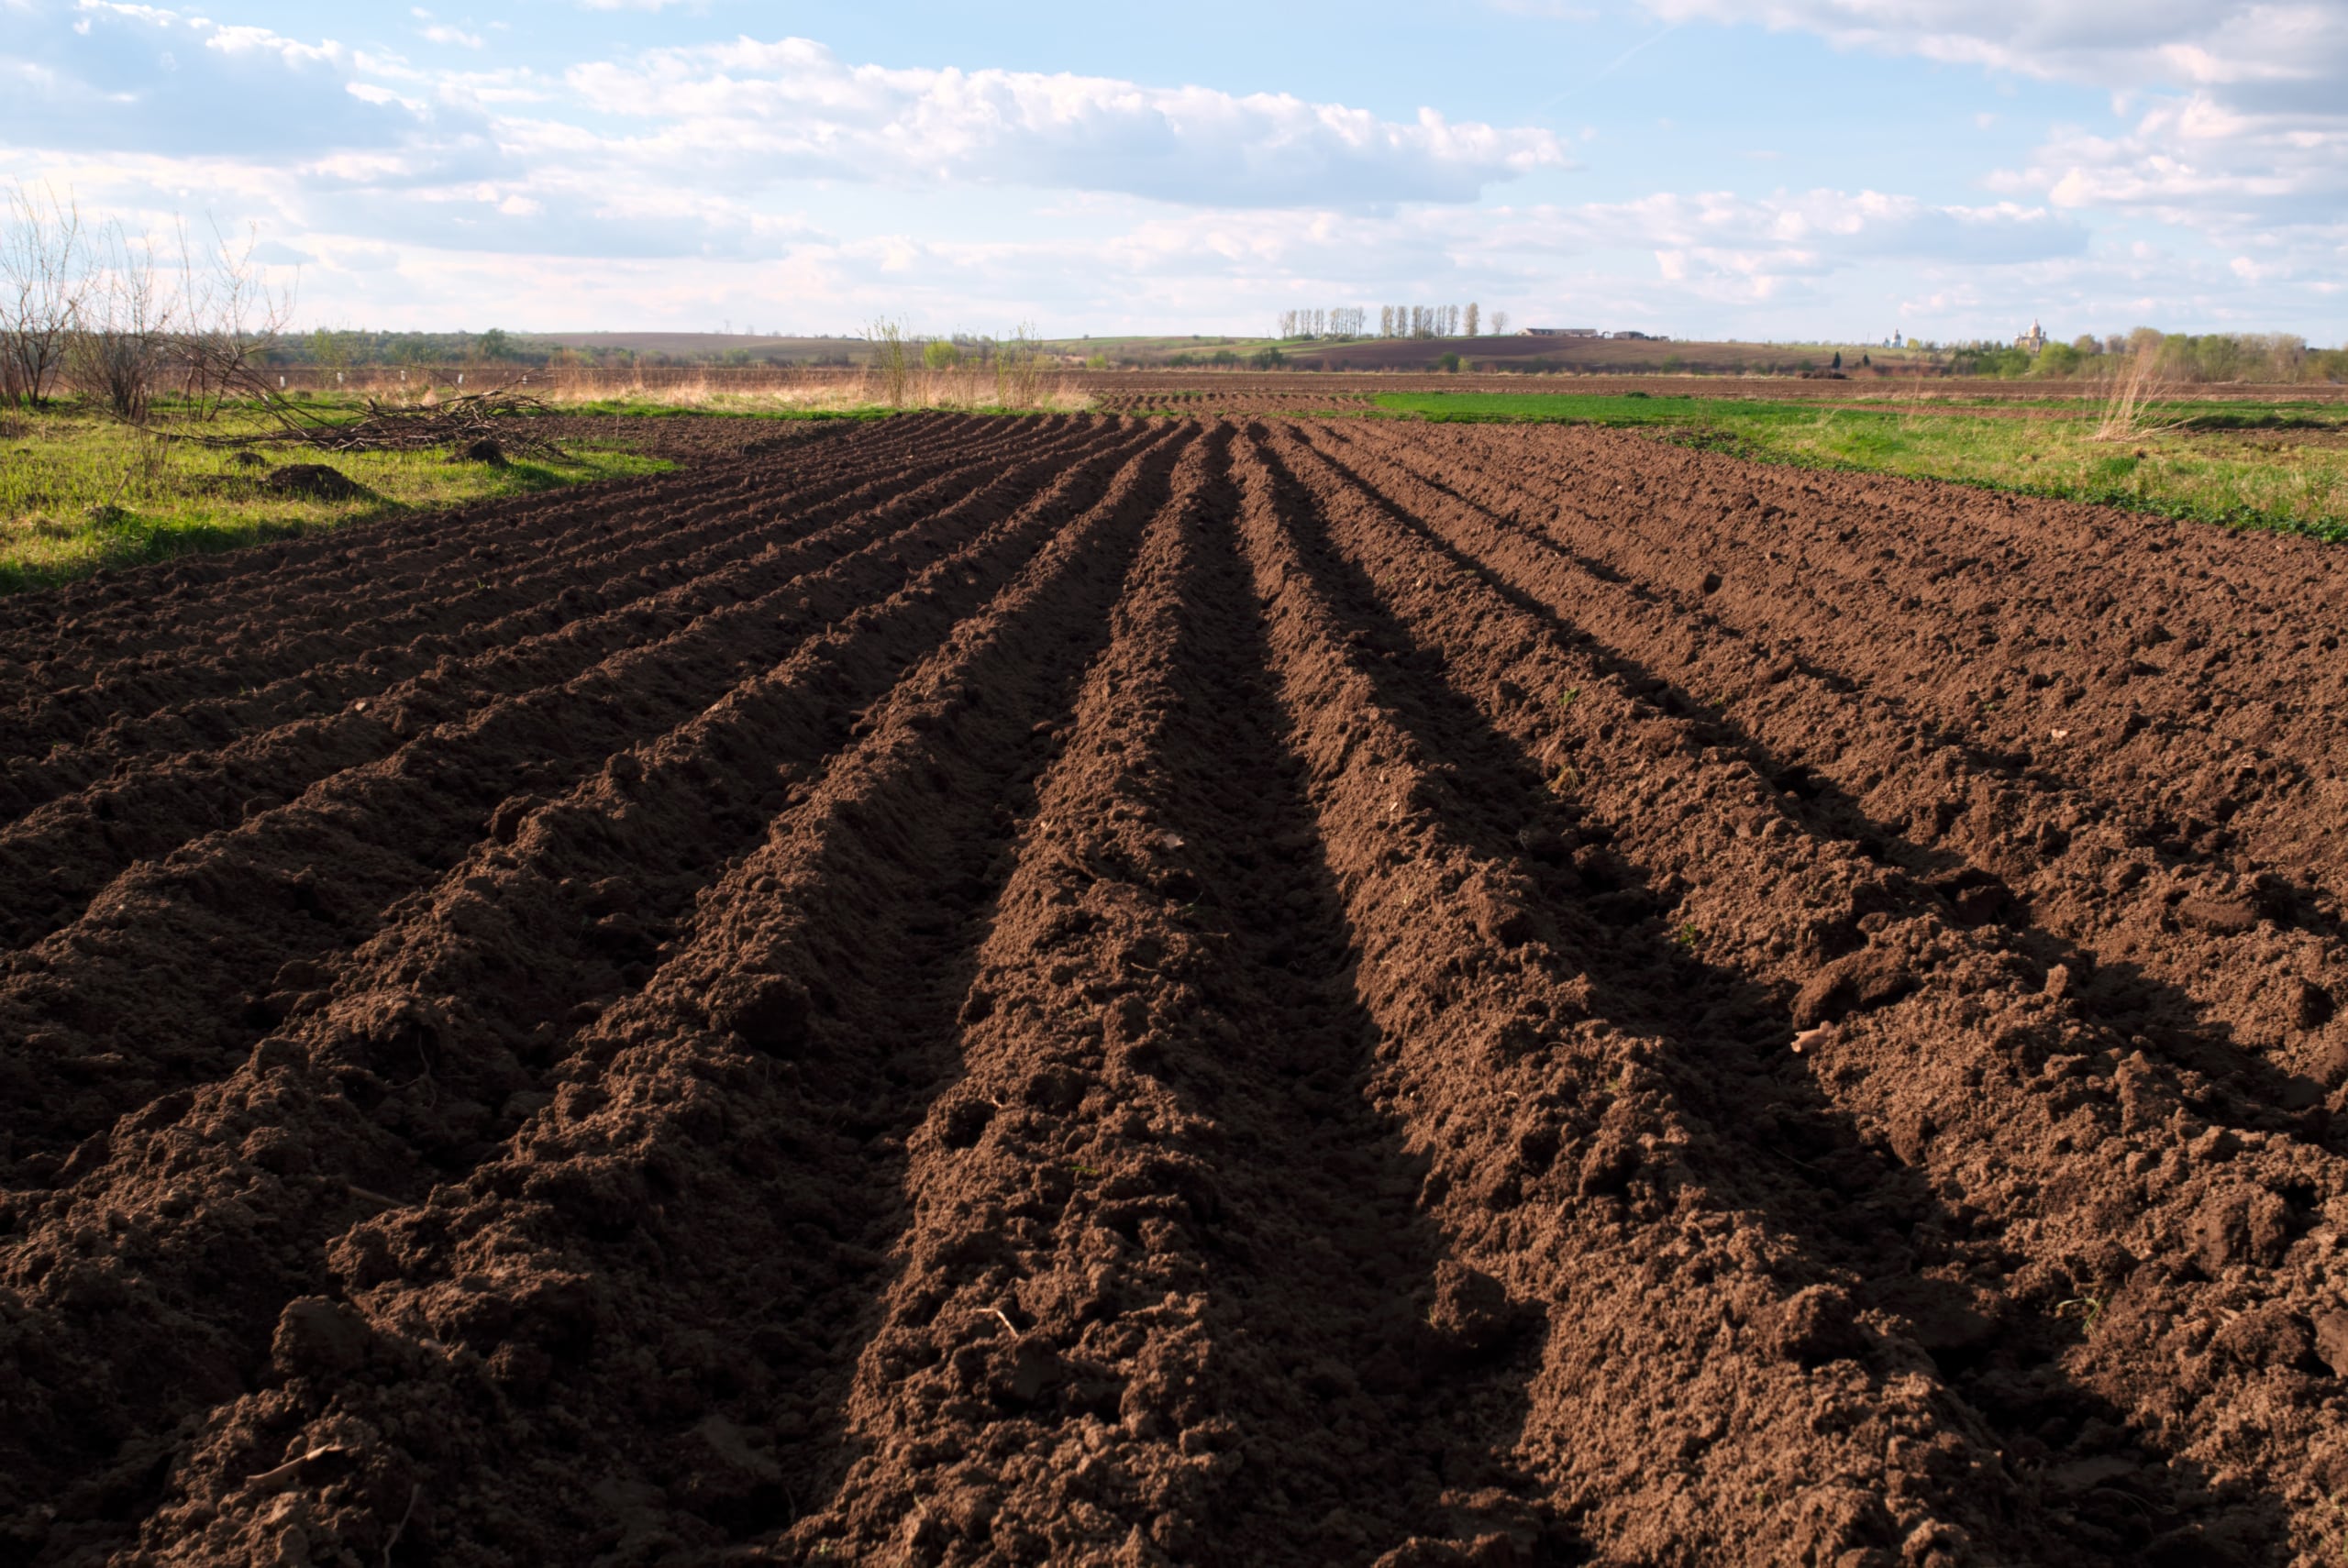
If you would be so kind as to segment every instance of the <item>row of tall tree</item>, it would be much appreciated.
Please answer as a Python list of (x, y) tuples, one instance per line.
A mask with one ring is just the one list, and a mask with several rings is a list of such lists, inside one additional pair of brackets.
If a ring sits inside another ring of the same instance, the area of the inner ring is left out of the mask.
[(118, 222), (86, 226), (72, 199), (18, 183), (0, 200), (0, 406), (39, 408), (67, 388), (102, 403), (121, 418), (141, 420), (157, 389), (169, 386), (197, 405), (215, 402), (275, 342), (292, 316), (293, 292), (272, 288), (254, 258), (256, 235), (238, 240), (216, 229), (206, 243), (193, 242), (183, 227), (169, 248), (150, 235), (132, 235)]
[(1288, 310), (1278, 313), (1278, 337), (1284, 340), (1305, 338), (1320, 339), (1324, 338), (1346, 339), (1363, 337), (1367, 323), (1367, 311), (1360, 307), (1331, 307), (1333, 308)]
[[(1436, 338), (1480, 336), (1485, 321), (1479, 305), (1472, 302), (1463, 305), (1390, 305), (1379, 308), (1376, 336), (1382, 338)], [(1347, 339), (1368, 336), (1368, 311), (1356, 307), (1288, 310), (1277, 313), (1278, 337), (1282, 340), (1330, 338)], [(1490, 319), (1490, 332), (1496, 336), (1506, 333), (1508, 319), (1507, 312), (1493, 312)]]
[[(1482, 336), (1485, 323), (1479, 304), (1472, 302), (1465, 305), (1400, 305), (1381, 307), (1379, 337), (1393, 338), (1435, 338)], [(1505, 311), (1494, 311), (1490, 317), (1490, 334), (1497, 337), (1506, 333), (1509, 317)]]

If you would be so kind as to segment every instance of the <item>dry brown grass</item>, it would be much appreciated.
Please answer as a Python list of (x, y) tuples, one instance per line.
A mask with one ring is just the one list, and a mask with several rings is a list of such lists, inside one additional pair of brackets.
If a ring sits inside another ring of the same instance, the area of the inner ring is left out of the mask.
[(2112, 378), (2103, 400), (2100, 415), (2091, 438), (2102, 442), (2133, 442), (2175, 426), (2155, 421), (2152, 405), (2169, 397), (2173, 391), (2159, 370), (2157, 346), (2140, 346)]

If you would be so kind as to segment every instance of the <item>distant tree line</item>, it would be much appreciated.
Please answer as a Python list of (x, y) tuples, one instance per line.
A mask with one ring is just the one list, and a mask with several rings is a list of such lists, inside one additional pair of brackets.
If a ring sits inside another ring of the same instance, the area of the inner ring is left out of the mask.
[(1244, 356), (1229, 348), (1221, 348), (1209, 352), (1176, 352), (1165, 360), (1165, 368), (1175, 369), (1197, 368), (1276, 370), (1285, 368), (1290, 361), (1278, 347), (1268, 346)]
[[(1399, 305), (1381, 307), (1379, 336), (1387, 338), (1436, 338), (1479, 336), (1481, 331), (1481, 313), (1479, 304), (1473, 303), (1464, 305)], [(1495, 316), (1496, 328), (1502, 318)]]
[[(1479, 304), (1380, 306), (1375, 336), (1381, 338), (1441, 338), (1479, 336), (1483, 329), (1483, 315)], [(1277, 313), (1277, 337), (1282, 340), (1312, 339), (1348, 340), (1370, 336), (1368, 310), (1355, 307), (1289, 310)], [(1495, 336), (1505, 331), (1506, 313), (1494, 313), (1490, 325)]]
[(277, 340), (293, 311), (292, 291), (272, 287), (255, 259), (257, 235), (234, 237), (215, 227), (206, 240), (192, 238), (182, 226), (170, 246), (150, 235), (132, 235), (120, 222), (86, 226), (72, 197), (18, 183), (0, 196), (0, 406), (39, 408), (68, 389), (128, 420), (142, 420), (158, 391), (172, 391), (194, 405), (215, 405)]
[(1331, 308), (1290, 310), (1279, 312), (1277, 337), (1283, 340), (1304, 338), (1320, 339), (1353, 339), (1365, 336), (1367, 311), (1359, 307), (1335, 307)]
[(2035, 355), (2020, 347), (1994, 342), (1962, 343), (1947, 349), (1950, 373), (2012, 378), (2072, 379), (2109, 374), (2123, 364), (2143, 360), (2150, 372), (2165, 381), (2179, 383), (2348, 381), (2348, 349), (2311, 349), (2303, 337), (2290, 334), (2168, 334), (2143, 326), (2127, 334), (2084, 335), (2068, 343), (2051, 341)]

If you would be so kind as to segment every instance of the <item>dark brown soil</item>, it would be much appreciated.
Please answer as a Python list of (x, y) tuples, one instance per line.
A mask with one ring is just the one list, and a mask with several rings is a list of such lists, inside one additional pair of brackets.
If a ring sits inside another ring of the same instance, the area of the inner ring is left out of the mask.
[[(1996, 378), (1866, 374), (1843, 381), (1740, 373), (1640, 374), (1603, 370), (1573, 370), (1556, 374), (1427, 372), (1423, 354), (1417, 362), (1380, 371), (1258, 371), (1207, 369), (1069, 373), (1062, 383), (1091, 397), (1093, 408), (1118, 414), (1254, 414), (1324, 413), (1371, 404), (1379, 393), (1438, 392), (1615, 395), (1639, 392), (1656, 396), (1818, 403), (1865, 408), (1893, 408), (1904, 414), (2065, 419), (2098, 415), (2103, 387), (2092, 381), (1999, 381)], [(2189, 388), (2193, 401), (2340, 404), (2348, 401), (2348, 386), (2230, 383)], [(2002, 409), (1999, 403), (2038, 403), (2066, 399), (2071, 406), (2047, 409)], [(2319, 412), (2306, 417), (2329, 423), (2332, 415)]]
[(1592, 430), (1345, 422), (911, 416), (711, 453), (687, 470), (116, 575), (0, 607), (0, 1564), (2253, 1564), (2334, 1562), (2348, 1541), (2348, 674), (2337, 649), (2348, 558), (2317, 546), (1908, 481), (1783, 470)]

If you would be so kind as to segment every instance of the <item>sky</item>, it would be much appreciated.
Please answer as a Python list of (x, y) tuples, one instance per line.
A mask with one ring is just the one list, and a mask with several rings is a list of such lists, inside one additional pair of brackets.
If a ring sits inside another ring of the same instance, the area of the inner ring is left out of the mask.
[(1513, 323), (1783, 340), (2009, 339), (2037, 320), (2059, 338), (2130, 330), (2296, 332), (2324, 347), (2348, 339), (2348, 0), (1456, 0), (1448, 6), (1200, 0), (1175, 6), (715, 0), (517, 0), (436, 6), (0, 0), (0, 175), (51, 189), (132, 234), (250, 230), (308, 326), (436, 330), (655, 329), (850, 334), (885, 315), (921, 333), (1266, 333), (1284, 308), (1477, 302)]

